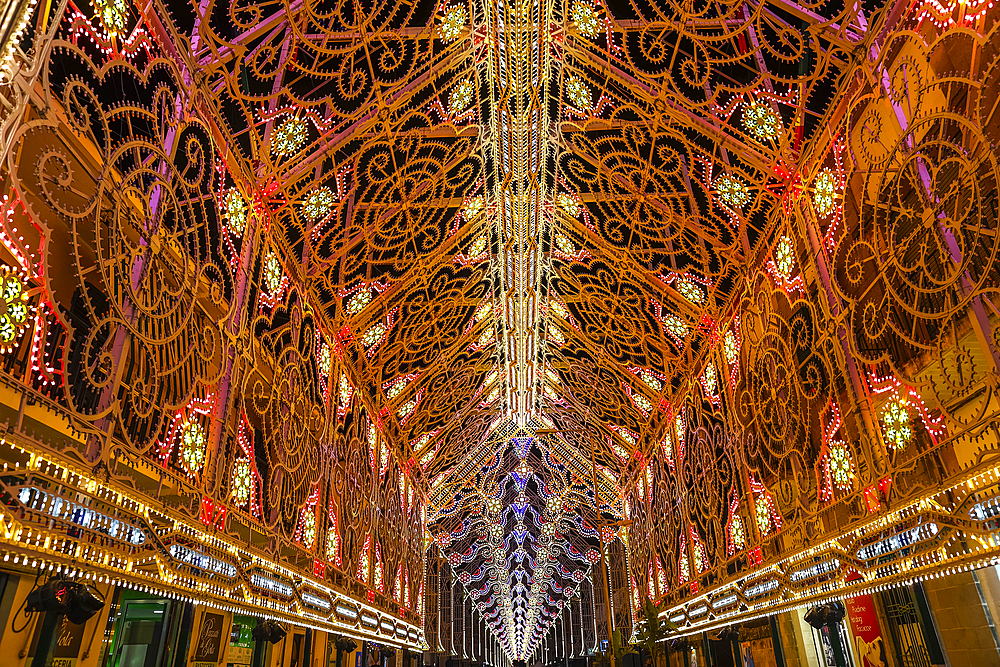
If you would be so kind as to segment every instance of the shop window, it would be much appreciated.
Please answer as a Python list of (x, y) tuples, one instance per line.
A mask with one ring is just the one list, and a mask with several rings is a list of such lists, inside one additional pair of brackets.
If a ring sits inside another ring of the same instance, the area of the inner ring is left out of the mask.
[(777, 667), (777, 662), (772, 628), (767, 619), (760, 619), (743, 625), (740, 629), (738, 651), (741, 665), (757, 667)]
[(229, 642), (226, 653), (226, 661), (227, 667), (249, 667), (252, 661), (254, 642), (251, 632), (256, 624), (256, 618), (237, 614), (233, 616)]
[(113, 642), (111, 667), (155, 667), (160, 664), (166, 643), (167, 623), (172, 605), (169, 600), (150, 600), (127, 600), (123, 601)]

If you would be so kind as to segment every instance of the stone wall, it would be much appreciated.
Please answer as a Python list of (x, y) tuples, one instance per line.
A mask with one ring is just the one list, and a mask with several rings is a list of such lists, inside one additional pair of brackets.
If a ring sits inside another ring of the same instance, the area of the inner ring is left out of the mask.
[[(949, 664), (953, 667), (964, 665), (1000, 665), (1000, 652), (986, 613), (984, 598), (977, 589), (973, 573), (963, 572), (955, 575), (925, 581), (923, 585), (939, 636)], [(995, 571), (988, 568), (976, 573), (980, 580), (987, 579), (988, 585), (982, 590), (994, 592), (999, 588)], [(993, 605), (998, 601), (994, 597)]]

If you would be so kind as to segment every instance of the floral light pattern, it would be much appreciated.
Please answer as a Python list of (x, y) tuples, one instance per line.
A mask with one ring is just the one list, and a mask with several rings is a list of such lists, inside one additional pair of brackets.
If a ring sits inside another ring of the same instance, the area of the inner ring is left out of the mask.
[(829, 168), (825, 168), (815, 179), (813, 186), (812, 204), (818, 216), (822, 217), (826, 217), (834, 210), (835, 206), (836, 180), (833, 173)]
[(449, 109), (452, 114), (457, 114), (466, 110), (472, 102), (473, 88), (472, 82), (468, 80), (464, 80), (455, 86), (450, 95), (449, 100)]
[(782, 128), (781, 120), (777, 113), (769, 105), (755, 101), (745, 107), (743, 114), (743, 121), (748, 130), (758, 139), (762, 141), (774, 140), (779, 136)]
[(750, 193), (746, 185), (738, 178), (729, 174), (725, 174), (716, 179), (714, 185), (717, 195), (722, 202), (731, 209), (738, 210), (743, 208), (751, 199)]
[(574, 76), (569, 79), (566, 85), (567, 95), (571, 103), (578, 109), (583, 111), (589, 110), (592, 104), (592, 94), (588, 86), (578, 77)]
[(597, 13), (593, 6), (589, 2), (579, 1), (573, 5), (570, 16), (580, 34), (592, 39), (597, 35), (599, 27), (599, 21)]
[(906, 400), (898, 397), (889, 401), (885, 408), (882, 416), (883, 430), (886, 441), (892, 449), (898, 451), (903, 449), (911, 442), (913, 435), (911, 424), (911, 418)]
[(467, 16), (465, 7), (457, 4), (446, 9), (440, 24), (440, 32), (443, 39), (447, 41), (452, 41), (458, 38), (461, 34), (467, 21)]
[(290, 117), (281, 123), (275, 130), (271, 139), (271, 151), (281, 157), (288, 157), (298, 152), (306, 142), (307, 134), (307, 125), (305, 121), (296, 117)]
[(242, 235), (245, 229), (247, 220), (247, 204), (238, 190), (232, 188), (227, 193), (224, 202), (224, 208), (228, 221), (229, 227), (235, 235)]
[(129, 4), (123, 0), (94, 0), (94, 4), (101, 22), (109, 34), (116, 35), (122, 34), (126, 31), (129, 11)]
[(0, 351), (9, 351), (13, 345), (30, 325), (29, 316), (31, 312), (28, 302), (27, 287), (21, 274), (8, 266), (0, 267)]
[(204, 430), (198, 421), (190, 419), (182, 426), (181, 433), (180, 461), (183, 468), (190, 476), (200, 472), (205, 461), (206, 439)]
[(333, 192), (328, 187), (321, 187), (310, 192), (306, 197), (302, 205), (302, 214), (311, 222), (315, 222), (324, 218), (330, 213), (335, 199)]

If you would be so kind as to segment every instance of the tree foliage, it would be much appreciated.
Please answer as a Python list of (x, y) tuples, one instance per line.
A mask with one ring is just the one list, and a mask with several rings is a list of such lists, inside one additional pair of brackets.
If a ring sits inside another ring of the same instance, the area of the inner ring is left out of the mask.
[(678, 628), (676, 624), (661, 616), (664, 607), (647, 598), (643, 603), (642, 612), (642, 617), (637, 624), (636, 637), (638, 645), (645, 649), (647, 657), (647, 665), (656, 665), (656, 659), (664, 648), (665, 640)]

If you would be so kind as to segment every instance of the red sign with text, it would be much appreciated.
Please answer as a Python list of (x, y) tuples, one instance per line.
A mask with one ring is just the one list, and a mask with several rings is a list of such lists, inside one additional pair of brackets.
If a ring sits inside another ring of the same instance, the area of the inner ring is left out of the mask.
[(886, 663), (886, 651), (878, 619), (875, 611), (873, 598), (869, 593), (846, 599), (845, 603), (848, 621), (854, 638), (854, 646), (859, 662), (859, 667), (884, 667)]

